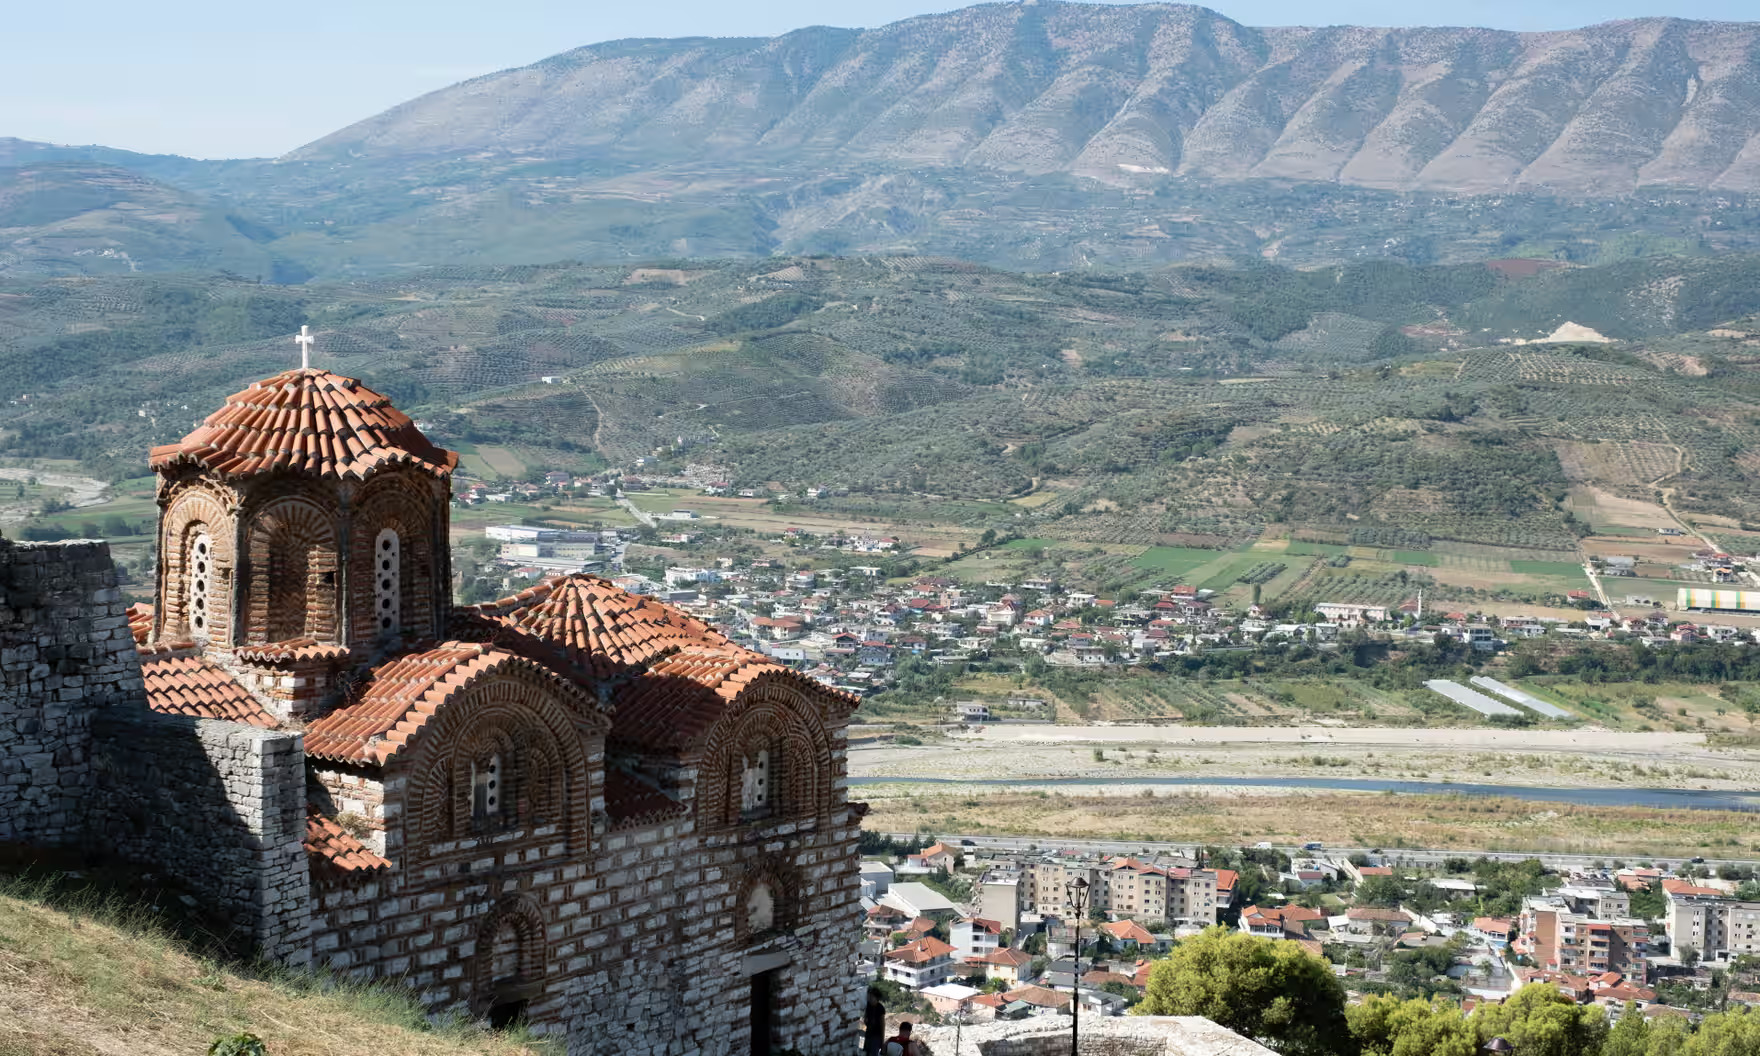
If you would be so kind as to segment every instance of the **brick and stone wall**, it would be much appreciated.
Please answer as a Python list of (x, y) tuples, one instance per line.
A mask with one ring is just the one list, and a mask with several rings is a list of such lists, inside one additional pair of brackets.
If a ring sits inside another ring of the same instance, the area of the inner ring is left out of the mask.
[(100, 776), (88, 801), (86, 817), (91, 845), (107, 854), (154, 869), (195, 890), (233, 929), (233, 946), (297, 965), (309, 960), (310, 871), (305, 850), (305, 769), (300, 735), (228, 722), (157, 714), (140, 706), (111, 709), (93, 723), (93, 762)]
[(91, 716), (121, 704), (138, 705), (144, 698), (140, 667), (107, 545), (97, 541), (18, 545), (0, 539), (0, 671), (5, 679), (0, 691), (0, 841), (56, 846), (74, 845), (83, 837), (82, 802), (92, 783)]
[[(311, 938), (316, 960), (349, 975), (405, 981), (430, 1008), (482, 1014), (517, 1000), (535, 1031), (566, 1034), (570, 1054), (643, 1055), (750, 1052), (753, 976), (769, 972), (774, 1047), (814, 1056), (853, 1051), (864, 998), (854, 959), (860, 930), (857, 814), (844, 800), (845, 734), (833, 729), (825, 801), (788, 816), (727, 825), (684, 816), (617, 820), (605, 813), (605, 749), (589, 738), (581, 773), (591, 824), (582, 830), (564, 816), (535, 825), (425, 839), (440, 811), (424, 795), (466, 796), (460, 782), (411, 780), (429, 769), (419, 750), (384, 771), (381, 786), (320, 763), (313, 785), (338, 805), (364, 808), (393, 868), (320, 878)], [(752, 933), (747, 905), (761, 884), (773, 900), (771, 925)], [(696, 770), (685, 767), (662, 781), (690, 803), (701, 793)]]

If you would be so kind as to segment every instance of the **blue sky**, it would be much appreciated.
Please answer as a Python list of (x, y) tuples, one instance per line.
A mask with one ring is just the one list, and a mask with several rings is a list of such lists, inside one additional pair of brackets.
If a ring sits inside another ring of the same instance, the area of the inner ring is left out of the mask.
[[(584, 44), (630, 36), (771, 35), (807, 25), (873, 26), (918, 14), (966, 6), (957, 0), (643, 0), (636, 2), (537, 0), (307, 0), (291, 4), (252, 4), (229, 0), (85, 0), (20, 0), (5, 17), (6, 62), (0, 65), (0, 136), (209, 157), (274, 156), (407, 99), (471, 76), (527, 63)], [(1223, 0), (1209, 5), (1249, 25), (1447, 23), (1538, 31), (1648, 15), (1731, 20), (1760, 19), (1756, 0), (1458, 0), (1450, 5), (1421, 5), (1405, 0)]]

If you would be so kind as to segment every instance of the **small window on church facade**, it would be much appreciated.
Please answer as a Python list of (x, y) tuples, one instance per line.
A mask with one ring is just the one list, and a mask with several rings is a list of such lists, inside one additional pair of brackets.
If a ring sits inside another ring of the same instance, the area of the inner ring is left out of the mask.
[(759, 750), (754, 757), (742, 758), (743, 768), (741, 786), (741, 814), (745, 816), (761, 816), (770, 812), (773, 798), (773, 772), (769, 750)]
[(210, 590), (214, 577), (212, 540), (205, 532), (195, 536), (191, 543), (188, 561), (188, 626), (193, 637), (204, 639), (210, 636)]
[(395, 634), (401, 629), (400, 608), (401, 601), (400, 578), (400, 538), (393, 529), (387, 528), (379, 532), (374, 549), (375, 575), (375, 616), (380, 634)]
[(472, 765), (472, 820), (480, 824), (494, 821), (500, 817), (502, 789), (502, 759), (497, 753), (484, 762)]

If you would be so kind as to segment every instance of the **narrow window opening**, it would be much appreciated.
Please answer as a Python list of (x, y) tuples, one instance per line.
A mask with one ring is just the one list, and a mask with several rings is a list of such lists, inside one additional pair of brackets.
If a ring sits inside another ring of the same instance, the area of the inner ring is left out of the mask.
[(500, 817), (502, 782), (502, 762), (500, 754), (495, 754), (484, 763), (472, 765), (472, 819), (480, 824), (488, 823)]
[(374, 547), (375, 573), (375, 615), (379, 633), (384, 635), (397, 634), (401, 629), (400, 538), (393, 529), (387, 528), (379, 533)]
[(210, 634), (210, 590), (213, 579), (213, 559), (211, 539), (205, 532), (194, 537), (191, 544), (188, 565), (188, 626), (193, 637), (206, 640)]

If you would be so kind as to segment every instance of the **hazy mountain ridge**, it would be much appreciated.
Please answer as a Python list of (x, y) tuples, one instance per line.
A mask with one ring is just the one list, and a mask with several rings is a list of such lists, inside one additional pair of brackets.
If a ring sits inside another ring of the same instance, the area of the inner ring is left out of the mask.
[(292, 152), (288, 161), (483, 153), (547, 159), (591, 157), (645, 166), (770, 161), (974, 167), (1029, 174), (1062, 172), (1119, 183), (1170, 174), (1211, 179), (1269, 178), (1464, 193), (1530, 190), (1583, 195), (1621, 194), (1645, 185), (1736, 191), (1760, 190), (1760, 24), (1645, 19), (1561, 32), (1527, 34), (1477, 29), (1251, 28), (1199, 6), (1031, 3), (985, 5), (862, 31), (811, 27), (778, 37), (620, 41), (582, 48), (425, 95)]

